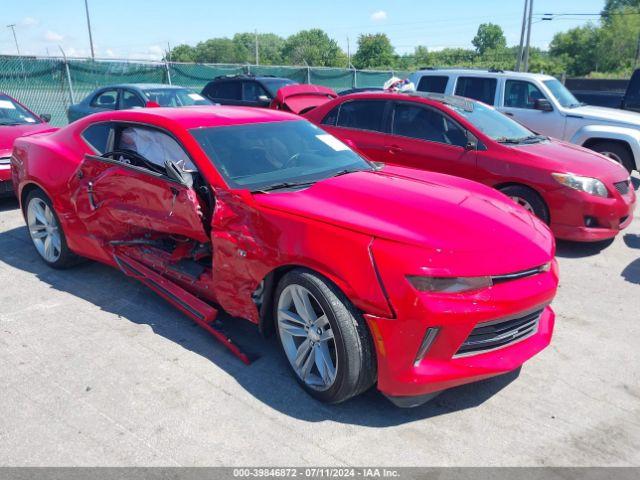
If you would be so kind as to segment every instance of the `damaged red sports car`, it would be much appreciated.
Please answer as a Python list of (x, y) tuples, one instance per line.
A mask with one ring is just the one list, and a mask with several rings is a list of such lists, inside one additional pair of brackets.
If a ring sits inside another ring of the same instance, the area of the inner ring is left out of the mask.
[(445, 175), (371, 164), (313, 124), (289, 113), (234, 107), (196, 107), (189, 109), (149, 109), (102, 113), (84, 118), (56, 132), (17, 140), (12, 159), (12, 173), (32, 241), (43, 260), (53, 268), (70, 267), (81, 256), (104, 262), (144, 283), (218, 338), (246, 363), (248, 357), (216, 327), (217, 308), (257, 324), (263, 332), (275, 331), (295, 377), (306, 391), (321, 401), (338, 403), (374, 386), (400, 406), (418, 405), (443, 389), (512, 371), (549, 344), (555, 317), (549, 305), (556, 292), (558, 278), (553, 237), (546, 226), (498, 192), (474, 182)]

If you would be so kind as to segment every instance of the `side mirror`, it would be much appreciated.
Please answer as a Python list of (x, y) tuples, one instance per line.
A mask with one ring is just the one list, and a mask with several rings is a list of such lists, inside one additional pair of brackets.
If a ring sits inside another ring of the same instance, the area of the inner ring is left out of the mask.
[(266, 95), (260, 95), (258, 98), (258, 103), (261, 105), (267, 106), (271, 103), (271, 99)]
[(478, 147), (478, 140), (473, 134), (468, 131), (466, 132), (467, 142), (464, 148), (468, 151), (476, 150)]
[(549, 100), (545, 99), (536, 99), (534, 103), (534, 109), (545, 112), (549, 112), (553, 111), (553, 107)]
[(147, 101), (145, 105), (146, 108), (158, 108), (162, 106), (156, 102), (152, 101)]
[(170, 160), (165, 161), (166, 175), (172, 179), (189, 188), (193, 187), (193, 178), (191, 174), (182, 170), (177, 164)]
[(40, 117), (45, 123), (49, 123), (50, 122), (52, 117), (50, 113), (49, 115), (48, 113), (46, 114), (41, 114)]

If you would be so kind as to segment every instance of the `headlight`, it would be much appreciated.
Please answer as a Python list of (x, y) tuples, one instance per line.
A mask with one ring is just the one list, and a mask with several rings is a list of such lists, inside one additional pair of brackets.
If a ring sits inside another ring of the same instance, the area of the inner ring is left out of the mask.
[(0, 160), (0, 165), (10, 165), (10, 162), (11, 158), (9, 157), (1, 157)]
[(490, 276), (477, 277), (438, 277), (416, 276), (406, 276), (407, 279), (413, 287), (420, 291), (427, 292), (456, 293), (486, 288), (494, 285)]
[(552, 176), (557, 182), (565, 186), (594, 195), (602, 197), (608, 197), (608, 192), (603, 182), (595, 178), (585, 177), (569, 174), (553, 173)]

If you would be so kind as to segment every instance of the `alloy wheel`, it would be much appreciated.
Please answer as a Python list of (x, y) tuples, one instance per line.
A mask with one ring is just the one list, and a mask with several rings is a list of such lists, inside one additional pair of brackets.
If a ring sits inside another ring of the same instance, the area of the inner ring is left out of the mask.
[(517, 196), (510, 196), (510, 197), (514, 202), (522, 207), (530, 213), (534, 215), (535, 215), (535, 212), (532, 206), (528, 201), (521, 197)]
[(58, 224), (51, 208), (40, 198), (35, 197), (30, 201), (27, 211), (27, 220), (30, 236), (38, 252), (45, 261), (49, 263), (54, 263), (60, 258), (62, 250), (61, 240), (61, 236)]
[(299, 284), (291, 284), (283, 290), (278, 300), (277, 319), (280, 338), (286, 355), (292, 367), (300, 379), (311, 388), (321, 391), (329, 389), (335, 381), (338, 365), (334, 334), (325, 311), (311, 292)]

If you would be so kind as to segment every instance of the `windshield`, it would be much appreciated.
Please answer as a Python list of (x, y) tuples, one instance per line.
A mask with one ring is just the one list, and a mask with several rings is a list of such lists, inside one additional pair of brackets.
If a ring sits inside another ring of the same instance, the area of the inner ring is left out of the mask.
[(0, 125), (17, 125), (42, 123), (40, 119), (31, 113), (7, 95), (0, 94)]
[(277, 79), (267, 79), (261, 80), (264, 86), (272, 97), (276, 96), (278, 90), (283, 87), (289, 85), (297, 84), (298, 83), (288, 79)]
[(535, 137), (535, 134), (520, 124), (512, 120), (505, 115), (490, 107), (484, 105), (478, 102), (472, 102), (472, 108), (454, 105), (447, 105), (459, 114), (464, 117), (479, 130), (494, 140), (502, 142), (507, 141), (518, 141)]
[(148, 100), (156, 103), (163, 107), (178, 107), (198, 105), (209, 105), (212, 103), (199, 94), (189, 89), (179, 89), (173, 88), (171, 89), (161, 89), (145, 90), (144, 93)]
[(561, 82), (556, 79), (543, 81), (543, 82), (562, 107), (566, 108), (574, 108), (582, 105), (582, 103), (575, 98), (575, 97)]
[(343, 143), (314, 125), (304, 120), (299, 120), (194, 129), (190, 131), (201, 146), (209, 158), (232, 188), (259, 190), (281, 184), (303, 184), (312, 183), (347, 171), (373, 170), (373, 166)]

